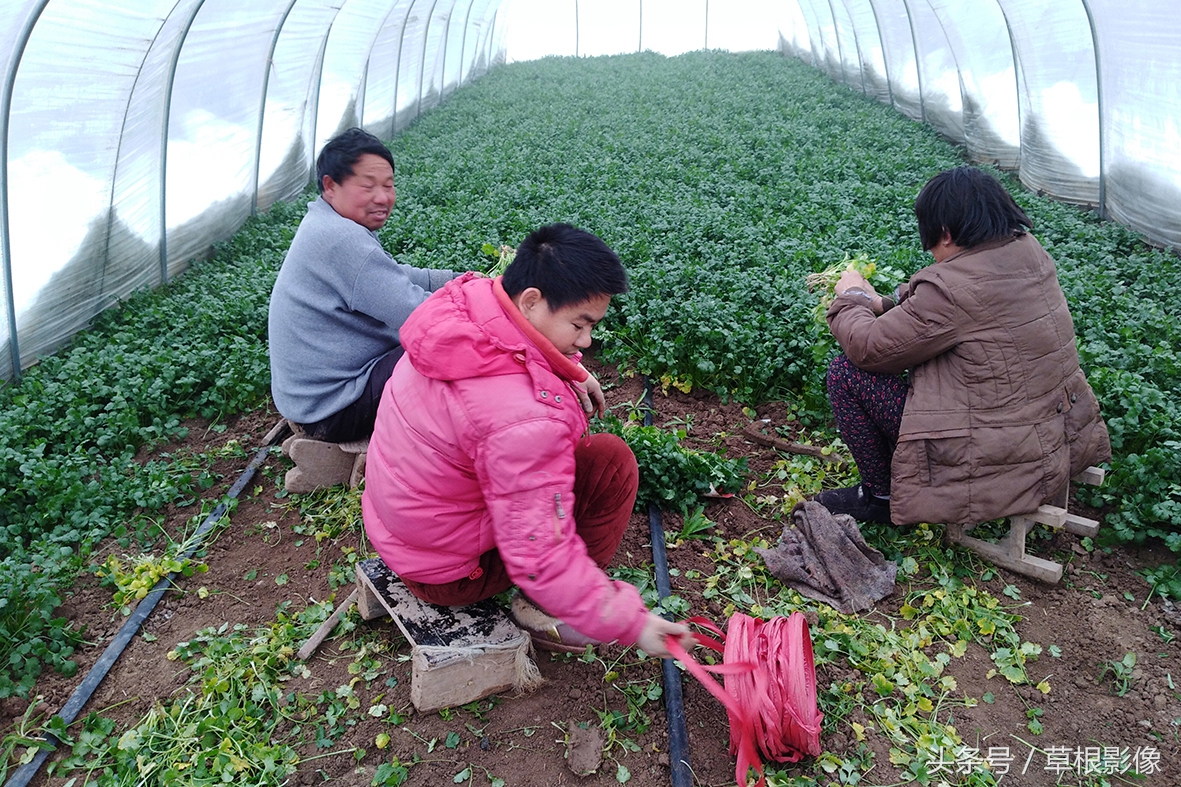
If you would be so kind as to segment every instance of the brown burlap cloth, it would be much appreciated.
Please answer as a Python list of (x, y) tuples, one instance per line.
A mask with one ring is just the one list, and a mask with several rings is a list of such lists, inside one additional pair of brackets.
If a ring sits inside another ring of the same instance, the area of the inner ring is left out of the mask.
[(879, 600), (891, 594), (894, 588), (897, 566), (865, 542), (855, 520), (846, 514), (833, 515), (822, 505), (813, 501), (805, 501), (796, 505), (776, 547), (772, 549), (755, 548), (774, 576), (806, 597), (824, 602), (845, 614), (866, 610)]

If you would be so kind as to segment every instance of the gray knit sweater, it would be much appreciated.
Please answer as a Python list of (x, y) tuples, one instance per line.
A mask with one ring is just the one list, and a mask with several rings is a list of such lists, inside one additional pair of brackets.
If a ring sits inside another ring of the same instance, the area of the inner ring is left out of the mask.
[(376, 233), (337, 213), (321, 196), (312, 202), (295, 235), (276, 280), (269, 305), (269, 339), (272, 395), (280, 414), (300, 424), (315, 423), (347, 407), (360, 397), (375, 363), (399, 344), (398, 331), (407, 316), (432, 292), (459, 274), (450, 271), (421, 269), (397, 263), (379, 244)]

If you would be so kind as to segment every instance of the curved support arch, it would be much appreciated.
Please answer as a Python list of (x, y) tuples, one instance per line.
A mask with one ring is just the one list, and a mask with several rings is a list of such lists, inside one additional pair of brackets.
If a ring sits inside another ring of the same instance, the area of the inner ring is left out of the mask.
[[(361, 108), (360, 113), (360, 125), (365, 126), (365, 111), (368, 105), (367, 93), (369, 84), (369, 74), (373, 67), (374, 51), (383, 40), (384, 35), (397, 9), (397, 4), (392, 4), (383, 16), (375, 34), (371, 40), (370, 49), (362, 73), (364, 90), (358, 96), (358, 102)], [(387, 139), (392, 137), (396, 131), (396, 101), (397, 89), (396, 78), (397, 66), (400, 62), (402, 41), (402, 34), (404, 33), (405, 17), (403, 17), (403, 28), (399, 30), (399, 39), (397, 59), (395, 61), (395, 73), (394, 88), (392, 92), (389, 131), (385, 133)]]
[(1105, 126), (1104, 121), (1104, 108), (1103, 73), (1098, 36), (1095, 23), (1095, 18), (1090, 5), (1090, 0), (1080, 0), (1086, 14), (1091, 33), (1095, 56), (1096, 90), (1098, 105), (1099, 122), (1098, 126), (1099, 136), (1099, 185), (1098, 208), (1099, 215), (1103, 218), (1108, 218), (1106, 195), (1106, 176), (1107, 170), (1105, 165), (1107, 159)]
[(469, 0), (467, 11), (465, 15), (465, 20), (460, 51), (460, 62), (458, 78), (456, 86), (457, 88), (464, 83), (464, 70), (466, 63), (466, 50), (468, 35), (470, 29), (471, 19), (471, 14), (475, 4), (475, 0)]
[[(118, 144), (119, 151), (115, 155), (115, 164), (112, 174), (112, 184), (108, 206), (109, 215), (113, 216), (116, 209), (120, 167), (122, 163), (121, 149), (123, 148), (128, 128), (128, 116), (139, 86), (144, 69), (167, 24), (166, 18), (157, 29), (150, 45), (144, 49), (131, 90), (127, 104), (124, 109)], [(111, 234), (108, 228), (106, 235), (106, 246), (103, 264), (103, 273), (101, 279), (105, 283), (108, 264), (113, 252), (111, 244)], [(166, 280), (167, 268), (163, 268), (162, 283)], [(161, 169), (159, 175), (162, 182), (166, 171)], [(163, 216), (163, 204), (159, 209)], [(162, 232), (161, 239), (167, 238)], [(192, 19), (188, 21), (191, 26)], [(3, 193), (7, 193), (6, 188)]]
[(20, 380), (21, 366), (15, 311), (14, 280), (12, 271), (8, 205), (8, 156), (12, 91), (23, 54), (33, 30), (49, 0), (40, 0), (39, 4), (26, 18), (16, 38), (12, 56), (5, 74), (0, 99), (0, 258), (3, 262), (3, 271), (12, 373), (14, 380)]
[(834, 0), (827, 0), (828, 7), (832, 20), (834, 35), (836, 40), (838, 60), (840, 65), (842, 80), (845, 84), (850, 84), (849, 77), (845, 70), (845, 59), (843, 53), (843, 46), (835, 10), (832, 4)]
[[(832, 9), (837, 30), (838, 42), (841, 37), (841, 21), (845, 19), (849, 20), (849, 28), (853, 35), (854, 50), (857, 56), (858, 70), (858, 75), (863, 95), (868, 93), (865, 80), (866, 67), (856, 26), (848, 7), (846, 0), (830, 0), (830, 5)], [(838, 5), (844, 13), (844, 17), (838, 17), (837, 11)]]
[(407, 6), (406, 13), (403, 18), (399, 39), (398, 57), (394, 80), (395, 81), (393, 103), (393, 121), (391, 131), (391, 137), (398, 131), (398, 95), (401, 79), (400, 75), (404, 49), (406, 28), (409, 22), (409, 19), (417, 0), (412, 0)]
[(251, 215), (257, 214), (263, 131), (266, 104), (270, 75), (273, 68), (273, 58), (278, 42), (281, 33), (297, 0), (289, 0), (288, 5), (275, 29), (264, 63), (265, 72), (263, 77), (258, 117), (258, 124), (255, 148)]
[(432, 0), (431, 8), (428, 12), (426, 26), (424, 30), (422, 45), (422, 54), (419, 71), (419, 91), (416, 116), (421, 117), (423, 98), (423, 86), (425, 78), (426, 43), (429, 38), (431, 25), (434, 15), (434, 10), (437, 5), (438, 0)]
[(882, 30), (881, 22), (877, 7), (873, 0), (866, 0), (874, 17), (874, 23), (878, 33), (879, 43), (882, 46), (884, 75), (886, 80), (889, 102), (891, 106), (896, 106), (893, 91), (893, 79), (891, 75), (890, 59), (886, 55), (886, 50), (885, 37)]
[(911, 32), (912, 44), (914, 50), (917, 80), (918, 84), (920, 111), (920, 118), (922, 122), (927, 123), (927, 114), (925, 97), (923, 87), (924, 83), (923, 70), (917, 36), (914, 25), (914, 16), (910, 9), (910, 3), (913, 0), (901, 0), (906, 11)]
[(161, 131), (161, 140), (159, 166), (161, 175), (159, 184), (160, 190), (159, 200), (160, 208), (160, 240), (159, 245), (161, 276), (161, 283), (165, 285), (168, 281), (167, 195), (167, 156), (172, 95), (175, 83), (175, 74), (184, 43), (198, 13), (206, 0), (197, 0), (177, 39), (170, 66), (164, 97)]

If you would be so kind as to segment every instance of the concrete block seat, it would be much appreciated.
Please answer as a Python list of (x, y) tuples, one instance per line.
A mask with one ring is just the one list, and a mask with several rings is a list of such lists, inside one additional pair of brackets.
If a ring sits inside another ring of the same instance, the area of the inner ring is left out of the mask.
[[(1050, 504), (1041, 505), (1036, 511), (1009, 517), (1010, 529), (1000, 541), (993, 543), (967, 535), (977, 525), (947, 525), (946, 541), (970, 549), (996, 565), (1050, 584), (1059, 582), (1063, 571), (1062, 564), (1025, 554), (1026, 536), (1035, 525), (1040, 524), (1055, 530), (1065, 530), (1075, 535), (1093, 537), (1098, 533), (1099, 525), (1097, 521), (1071, 514), (1067, 510), (1069, 491), (1068, 487)], [(1091, 466), (1073, 478), (1073, 482), (1099, 486), (1104, 482), (1105, 470)]]
[(412, 675), (410, 693), (411, 701), (420, 712), (458, 706), (507, 690), (528, 691), (543, 681), (530, 655), (531, 638), (511, 621), (505, 609), (491, 599), (464, 607), (443, 607), (425, 602), (414, 596), (379, 557), (357, 563), (358, 611), (365, 621), (389, 615), (411, 646)]
[(303, 494), (318, 489), (346, 483), (354, 489), (364, 477), (368, 439), (344, 443), (332, 443), (308, 437), (298, 425), (287, 423), (294, 433), (282, 443), (282, 453), (296, 464), (285, 474), (284, 485), (289, 493)]

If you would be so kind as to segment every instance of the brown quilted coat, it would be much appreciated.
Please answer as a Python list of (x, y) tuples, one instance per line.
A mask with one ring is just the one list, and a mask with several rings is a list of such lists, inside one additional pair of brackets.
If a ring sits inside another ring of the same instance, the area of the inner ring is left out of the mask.
[(892, 460), (891, 517), (895, 523), (936, 522), (970, 524), (1033, 510), (1054, 498), (1075, 474), (1090, 465), (1111, 459), (1108, 435), (1096, 399), (1079, 366), (1073, 324), (1052, 260), (1032, 235), (1024, 234), (975, 246), (919, 271), (910, 279), (900, 304), (876, 318), (863, 298), (847, 295), (836, 298), (827, 315), (831, 330), (850, 361), (863, 370), (894, 374), (909, 372), (909, 386), (897, 447)]

